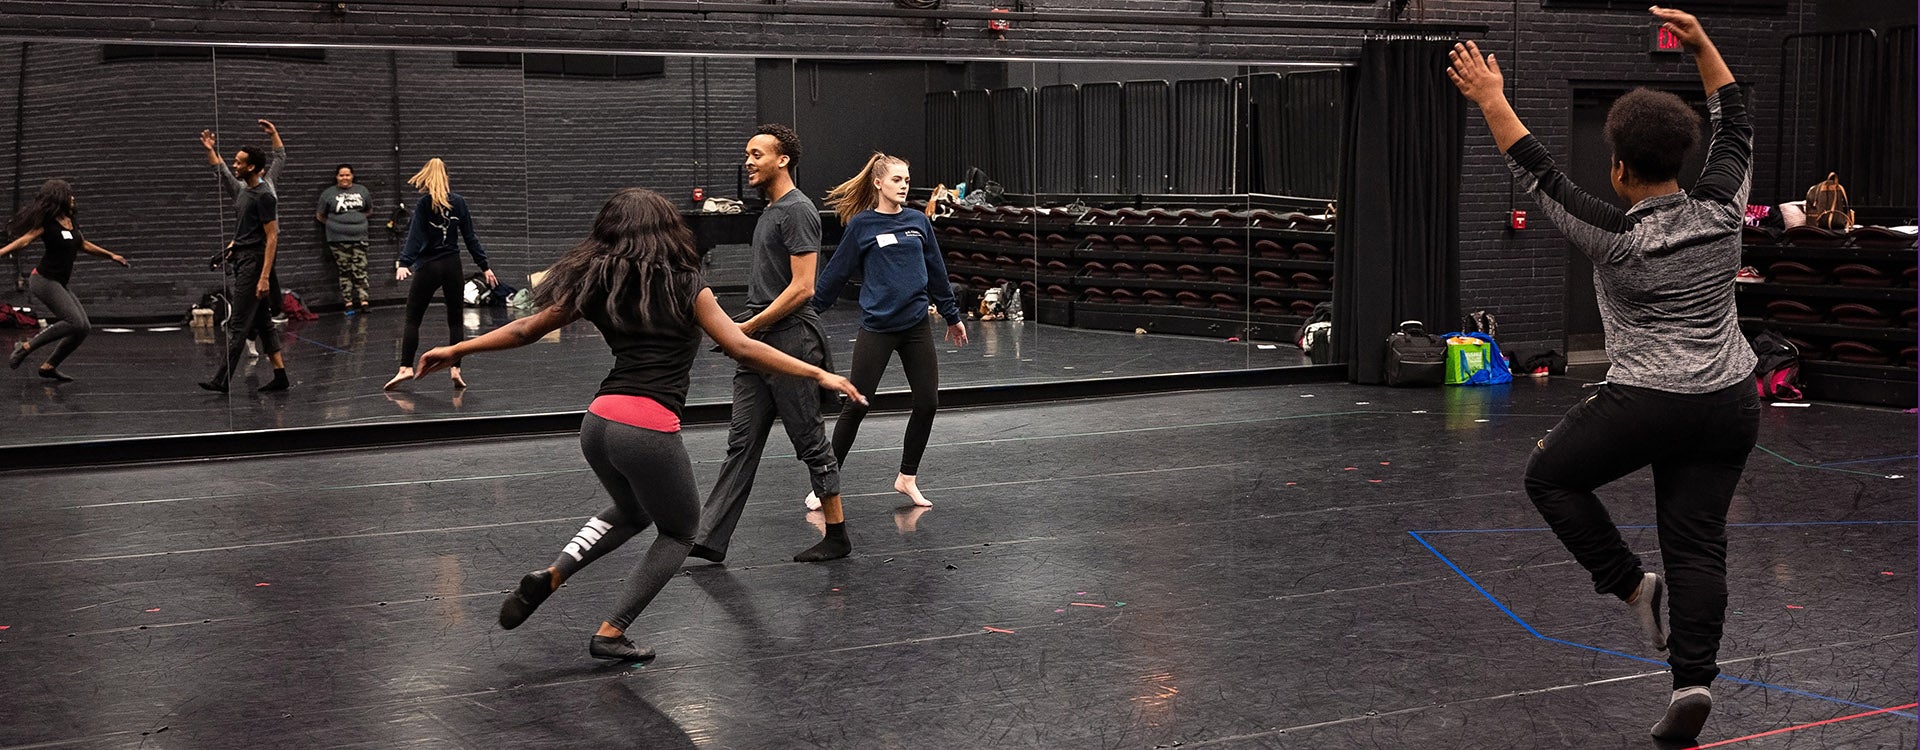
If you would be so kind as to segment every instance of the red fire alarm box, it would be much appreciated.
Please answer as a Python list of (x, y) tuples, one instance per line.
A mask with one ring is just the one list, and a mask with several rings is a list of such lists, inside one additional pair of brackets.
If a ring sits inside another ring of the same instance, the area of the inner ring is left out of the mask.
[(1522, 230), (1526, 229), (1527, 223), (1527, 215), (1525, 210), (1511, 210), (1509, 220), (1509, 228), (1515, 230)]
[[(988, 23), (989, 30), (993, 32), (1004, 32), (1010, 30), (1012, 22), (1008, 19), (990, 19)], [(990, 12), (1002, 14), (1010, 13), (1010, 10), (1003, 8), (995, 8)]]

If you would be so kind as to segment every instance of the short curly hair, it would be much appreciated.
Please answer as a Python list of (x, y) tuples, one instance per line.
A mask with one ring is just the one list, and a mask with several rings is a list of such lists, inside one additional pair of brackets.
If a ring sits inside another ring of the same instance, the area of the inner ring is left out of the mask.
[(1688, 155), (1698, 143), (1701, 129), (1701, 119), (1694, 109), (1673, 93), (1637, 87), (1614, 103), (1607, 115), (1603, 134), (1615, 161), (1623, 162), (1636, 180), (1647, 183), (1657, 183), (1675, 179)]
[(771, 135), (778, 141), (781, 153), (789, 158), (789, 168), (797, 165), (801, 158), (802, 150), (800, 139), (793, 129), (788, 125), (776, 123), (761, 124), (756, 131), (756, 135)]

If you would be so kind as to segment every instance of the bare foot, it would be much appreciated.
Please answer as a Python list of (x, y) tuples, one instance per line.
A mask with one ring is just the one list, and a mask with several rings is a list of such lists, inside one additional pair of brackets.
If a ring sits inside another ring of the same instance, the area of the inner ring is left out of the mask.
[(453, 387), (457, 389), (464, 389), (468, 387), (461, 374), (459, 367), (451, 367), (449, 371)]
[(933, 507), (932, 503), (921, 494), (917, 486), (917, 475), (898, 474), (894, 487), (896, 491), (907, 496), (915, 506), (924, 507)]
[(412, 367), (403, 366), (399, 368), (398, 373), (383, 385), (383, 390), (394, 390), (402, 383), (414, 377), (414, 371)]

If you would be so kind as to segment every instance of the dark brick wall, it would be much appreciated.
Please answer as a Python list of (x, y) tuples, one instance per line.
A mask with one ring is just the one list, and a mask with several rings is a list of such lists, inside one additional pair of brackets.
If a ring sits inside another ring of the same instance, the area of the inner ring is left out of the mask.
[[(1086, 25), (1027, 24), (996, 41), (975, 21), (956, 21), (945, 30), (908, 19), (491, 9), (452, 4), (432, 9), (349, 4), (347, 14), (335, 16), (318, 3), (152, 0), (133, 18), (119, 4), (94, 0), (64, 2), (0, 0), (0, 34), (208, 41), (242, 41), (753, 53), (767, 55), (1026, 56), (1144, 60), (1345, 61), (1354, 57), (1356, 33), (1274, 29), (1104, 25), (1099, 19), (1127, 13), (1158, 11), (1200, 12), (1201, 0), (1042, 0), (1027, 3), (1046, 11), (1086, 11)], [(1502, 57), (1517, 108), (1530, 127), (1563, 159), (1570, 153), (1569, 97), (1583, 83), (1688, 82), (1695, 78), (1690, 58), (1651, 58), (1645, 51), (1648, 28), (1643, 10), (1545, 10), (1535, 1), (1453, 0), (1432, 4), (1427, 19), (1488, 24), (1484, 46)], [(1517, 234), (1504, 229), (1505, 212), (1527, 204), (1513, 199), (1508, 175), (1483, 126), (1469, 127), (1461, 208), (1463, 305), (1498, 312), (1509, 348), (1561, 344), (1566, 263), (1562, 238), (1542, 221)], [(1795, 0), (1786, 13), (1740, 16), (1709, 14), (1706, 21), (1739, 78), (1752, 84), (1761, 105), (1760, 154), (1771, 154), (1772, 119), (1764, 109), (1778, 90), (1777, 57), (1781, 38), (1809, 26), (1817, 0)], [(551, 179), (537, 166), (524, 178), (534, 197), (533, 244), (564, 244), (566, 223), (579, 221), (579, 206), (553, 204), (579, 173)], [(1279, 3), (1226, 0), (1214, 5), (1228, 15), (1377, 19), (1384, 14), (1383, 4), (1344, 2)], [(467, 160), (512, 150), (512, 144), (491, 143), (478, 126), (459, 131), (475, 134), (447, 144)], [(487, 115), (456, 103), (434, 115), (408, 110), (406, 123), (431, 117), (444, 129)], [(550, 112), (568, 107), (537, 85), (526, 93), (531, 122), (546, 123)], [(475, 199), (484, 230), (526, 219)], [(478, 191), (488, 178), (475, 175), (449, 155), (461, 190)], [(415, 165), (433, 146), (403, 137), (407, 165)], [(1777, 199), (1782, 191), (1764, 182), (1772, 171), (1762, 168), (1755, 198)], [(718, 87), (731, 63), (713, 60), (710, 82)], [(985, 0), (948, 0), (948, 8), (984, 9)], [(734, 144), (722, 143), (712, 149), (730, 157)], [(529, 139), (528, 155), (549, 147)], [(887, 0), (860, 0), (883, 12)], [(239, 128), (222, 110), (223, 125)]]

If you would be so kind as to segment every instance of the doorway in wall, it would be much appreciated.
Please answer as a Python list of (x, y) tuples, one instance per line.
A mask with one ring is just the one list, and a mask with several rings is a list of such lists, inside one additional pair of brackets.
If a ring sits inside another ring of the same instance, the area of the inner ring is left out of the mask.
[[(1607, 112), (1620, 97), (1635, 87), (1631, 84), (1576, 85), (1572, 94), (1572, 148), (1568, 174), (1581, 188), (1625, 210), (1631, 207), (1612, 190), (1610, 179), (1611, 152), (1605, 141), (1604, 131)], [(1584, 254), (1568, 246), (1568, 266), (1564, 301), (1566, 345), (1571, 363), (1605, 362), (1602, 325), (1595, 294), (1593, 265)], [(1679, 180), (1682, 189), (1691, 189), (1703, 166), (1709, 132), (1706, 126), (1705, 94), (1700, 87), (1675, 84), (1647, 84), (1647, 88), (1672, 92), (1694, 107), (1701, 117), (1703, 126), (1700, 142), (1683, 165)]]

